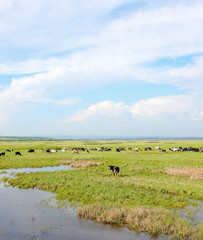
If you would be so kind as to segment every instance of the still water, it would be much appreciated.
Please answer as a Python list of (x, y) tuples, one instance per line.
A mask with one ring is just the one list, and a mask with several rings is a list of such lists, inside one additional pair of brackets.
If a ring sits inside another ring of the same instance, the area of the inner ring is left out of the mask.
[[(54, 194), (36, 189), (21, 189), (10, 187), (12, 186), (7, 187), (2, 183), (0, 183), (0, 240), (96, 240), (149, 240), (154, 239), (148, 235), (143, 233), (138, 235), (138, 234), (125, 228), (116, 228), (108, 225), (98, 224), (88, 220), (80, 219), (77, 215), (77, 210), (71, 207), (58, 208), (57, 205)], [(0, 178), (6, 175), (18, 172), (50, 171), (65, 170), (70, 170), (71, 168), (67, 166), (58, 166), (58, 167), (35, 169), (37, 168), (25, 169), (10, 169), (4, 174), (0, 174)], [(167, 237), (160, 237), (155, 239), (163, 240), (167, 239)], [(47, 204), (48, 201), (50, 203), (51, 198), (51, 204)]]
[[(0, 173), (2, 172), (6, 175), (7, 174), (9, 175), (17, 173), (22, 173), (39, 172), (51, 172), (56, 171), (69, 170), (73, 170), (76, 168), (73, 168), (67, 165), (58, 165), (60, 166), (49, 167), (33, 168), (23, 168), (13, 169), (11, 168), (6, 170), (2, 170), (2, 171), (0, 169)], [(1, 178), (1, 174), (0, 176)]]

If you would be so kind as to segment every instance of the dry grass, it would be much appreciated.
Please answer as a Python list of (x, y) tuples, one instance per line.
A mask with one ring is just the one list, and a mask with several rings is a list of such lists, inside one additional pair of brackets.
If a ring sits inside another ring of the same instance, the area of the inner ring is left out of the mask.
[(135, 167), (137, 168), (134, 168), (131, 170), (135, 171), (140, 172), (138, 171), (143, 171), (143, 168), (139, 167)]
[(164, 173), (164, 170), (153, 170), (152, 173)]
[(104, 165), (104, 163), (102, 162), (89, 161), (85, 160), (76, 160), (74, 161), (69, 161), (61, 163), (64, 165), (69, 165), (70, 167), (81, 168), (89, 167), (94, 166)]
[(154, 209), (140, 207), (134, 208), (121, 208), (110, 206), (106, 206), (99, 204), (95, 204), (87, 206), (80, 207), (78, 211), (79, 216), (88, 219), (101, 223), (110, 224), (120, 226), (125, 226), (138, 232), (146, 232), (150, 234), (156, 235), (161, 234), (166, 234), (170, 235), (173, 239), (201, 239), (201, 233), (192, 228), (187, 222), (174, 215), (169, 211), (158, 208), (152, 208)]
[(173, 175), (185, 177), (189, 177), (191, 179), (203, 180), (203, 168), (195, 167), (185, 167), (181, 168), (168, 168), (166, 169), (166, 173), (169, 175)]

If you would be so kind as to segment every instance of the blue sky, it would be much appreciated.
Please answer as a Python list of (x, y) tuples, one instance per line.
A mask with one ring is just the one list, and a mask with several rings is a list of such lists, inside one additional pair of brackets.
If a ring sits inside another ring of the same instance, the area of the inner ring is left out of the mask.
[(147, 137), (203, 137), (203, 0), (197, 0), (104, 0), (6, 0), (0, 0), (0, 104), (1, 108), (0, 119), (0, 136), (21, 136), (74, 135)]

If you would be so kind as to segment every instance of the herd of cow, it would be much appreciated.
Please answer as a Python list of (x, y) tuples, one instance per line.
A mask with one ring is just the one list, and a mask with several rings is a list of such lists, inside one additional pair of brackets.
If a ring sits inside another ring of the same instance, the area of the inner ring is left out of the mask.
[[(88, 154), (91, 151), (89, 150), (101, 152), (106, 151), (112, 151), (112, 146), (111, 148), (107, 147), (89, 148), (90, 147), (87, 148), (75, 147), (71, 149), (65, 147), (61, 149), (43, 149), (43, 152), (50, 153), (57, 153), (58, 150), (62, 151), (60, 152), (65, 152), (68, 150), (72, 150), (72, 153), (79, 153), (79, 151), (83, 151), (83, 152), (87, 151)], [(126, 148), (122, 147), (117, 147), (116, 150), (116, 152), (127, 151), (137, 151), (135, 152), (142, 151), (151, 151), (153, 150), (162, 152), (166, 152), (166, 150), (161, 148), (162, 147), (156, 147), (153, 149), (150, 147), (146, 147), (142, 149), (136, 147), (133, 149), (130, 147)], [(175, 152), (203, 152), (203, 147), (196, 148), (194, 147), (171, 147), (173, 148), (168, 148), (168, 151)], [(111, 170), (112, 171), (114, 175), (118, 175), (120, 170), (121, 169), (117, 166), (109, 165), (109, 170)], [(21, 156), (22, 155), (19, 151), (15, 151), (15, 155), (17, 156)], [(30, 149), (29, 148), (28, 153), (34, 153), (35, 151), (34, 149)], [(5, 152), (1, 152), (0, 155), (0, 157), (3, 156), (7, 155), (6, 154)], [(9, 152), (13, 152), (13, 148), (12, 150), (7, 149), (6, 151)]]
[[(81, 151), (89, 153), (91, 149), (91, 151), (96, 151), (100, 152), (107, 151), (112, 151), (112, 147), (104, 147), (92, 148), (90, 149), (89, 147), (85, 148), (81, 147), (75, 147), (71, 149), (65, 147), (61, 149), (43, 149), (43, 152), (52, 153), (57, 153), (57, 151), (65, 152), (69, 150), (72, 150), (72, 153), (78, 153)], [(135, 147), (134, 149), (130, 147), (126, 148), (122, 147), (118, 147), (114, 150), (117, 152), (126, 151), (136, 151), (134, 152), (143, 151), (150, 151), (155, 150), (161, 152), (166, 152), (166, 149), (162, 149), (161, 147), (156, 147), (153, 149), (150, 147), (146, 147), (142, 149)], [(203, 147), (171, 147), (173, 148), (168, 148), (168, 151), (175, 152), (203, 152)], [(22, 155), (21, 152), (17, 151), (15, 151), (15, 155), (17, 156), (21, 156)], [(30, 149), (29, 148), (28, 153), (34, 153), (35, 151), (34, 149)], [(1, 152), (0, 155), (0, 157), (6, 155), (6, 152)], [(7, 149), (6, 151), (9, 152), (13, 152), (13, 148), (12, 150)]]
[[(12, 150), (8, 149), (6, 151), (6, 152), (4, 152), (2, 152), (1, 151), (0, 156), (5, 156), (7, 151), (8, 152), (13, 152), (13, 148)], [(19, 151), (15, 151), (15, 155), (18, 156), (22, 156), (21, 152)], [(28, 150), (28, 153), (36, 152), (33, 150), (35, 149), (32, 149)]]

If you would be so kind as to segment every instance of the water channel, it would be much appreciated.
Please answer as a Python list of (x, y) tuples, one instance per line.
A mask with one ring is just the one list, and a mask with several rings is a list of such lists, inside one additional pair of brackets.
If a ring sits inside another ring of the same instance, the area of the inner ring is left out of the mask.
[[(54, 194), (36, 189), (20, 189), (9, 186), (5, 186), (4, 183), (0, 183), (0, 239), (3, 240), (76, 240), (123, 240), (150, 240), (154, 238), (144, 233), (138, 234), (125, 228), (116, 228), (108, 225), (98, 224), (88, 220), (80, 219), (77, 215), (77, 210), (71, 207), (65, 207), (59, 208), (55, 199), (55, 194)], [(31, 168), (19, 169), (9, 169), (0, 174), (0, 178), (8, 175), (11, 177), (18, 172), (54, 171), (66, 170), (69, 171), (73, 169), (68, 166), (63, 166), (61, 165), (57, 167)], [(155, 239), (164, 240), (169, 239), (165, 236), (161, 236)], [(51, 200), (51, 204), (46, 204)]]

